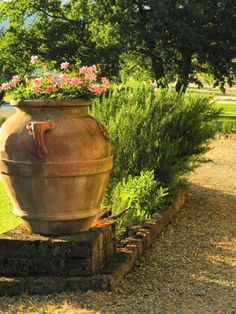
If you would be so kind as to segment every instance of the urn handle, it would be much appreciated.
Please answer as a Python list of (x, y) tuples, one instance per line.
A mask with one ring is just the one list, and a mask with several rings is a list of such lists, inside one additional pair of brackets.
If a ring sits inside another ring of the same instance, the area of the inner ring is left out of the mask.
[(49, 121), (38, 121), (34, 122), (30, 122), (26, 125), (26, 129), (28, 130), (30, 135), (32, 135), (35, 143), (35, 155), (40, 158), (47, 155), (48, 151), (47, 146), (46, 148), (45, 142), (44, 133), (50, 130), (54, 127), (53, 123)]

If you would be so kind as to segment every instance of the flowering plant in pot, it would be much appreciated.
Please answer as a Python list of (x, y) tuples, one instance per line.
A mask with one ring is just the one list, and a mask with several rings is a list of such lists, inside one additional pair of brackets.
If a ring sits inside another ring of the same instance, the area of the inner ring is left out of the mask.
[(104, 127), (88, 114), (88, 107), (91, 103), (91, 99), (107, 90), (110, 81), (105, 77), (98, 79), (96, 66), (84, 66), (79, 68), (67, 62), (61, 63), (59, 71), (52, 68), (50, 64), (39, 60), (38, 56), (31, 56), (31, 63), (35, 68), (31, 75), (23, 78), (16, 75), (8, 82), (2, 84), (1, 89), (5, 91), (7, 96), (15, 100), (10, 103), (16, 107), (16, 113), (5, 122), (0, 131), (0, 151), (1, 155), (0, 168), (4, 184), (14, 206), (14, 214), (23, 218), (26, 224), (33, 232), (50, 235), (72, 234), (88, 229), (100, 211), (100, 205), (108, 180), (112, 164), (111, 146), (108, 135)]
[(97, 67), (93, 65), (89, 67), (85, 66), (78, 68), (74, 65), (67, 62), (61, 62), (60, 69), (56, 70), (50, 63), (41, 60), (36, 56), (31, 56), (31, 64), (34, 71), (31, 75), (22, 78), (18, 75), (13, 76), (11, 80), (2, 84), (1, 89), (9, 96), (13, 99), (18, 99), (22, 100), (27, 99), (72, 99), (81, 98), (90, 99), (106, 91), (110, 81), (106, 77), (102, 77), (99, 81), (97, 75)]

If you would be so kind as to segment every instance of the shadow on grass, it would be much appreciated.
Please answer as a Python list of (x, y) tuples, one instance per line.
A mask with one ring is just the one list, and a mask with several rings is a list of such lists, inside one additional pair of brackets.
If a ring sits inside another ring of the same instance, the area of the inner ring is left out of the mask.
[(9, 230), (13, 229), (18, 226), (21, 222), (20, 218), (17, 218), (17, 217), (13, 215), (12, 210), (13, 207), (6, 192), (2, 182), (0, 181), (0, 234)]

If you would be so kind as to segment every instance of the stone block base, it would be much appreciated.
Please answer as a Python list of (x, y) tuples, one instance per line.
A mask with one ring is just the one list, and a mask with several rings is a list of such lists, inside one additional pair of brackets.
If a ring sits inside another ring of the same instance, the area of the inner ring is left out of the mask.
[(85, 232), (70, 236), (52, 237), (48, 237), (31, 233), (23, 225), (13, 230), (0, 235), (0, 276), (60, 276), (64, 277), (73, 276), (92, 276), (100, 272), (102, 268), (112, 260), (116, 250), (115, 221), (110, 221), (104, 222), (98, 221), (96, 226)]
[[(179, 190), (173, 205), (167, 209), (153, 215), (152, 219), (143, 225), (134, 227), (130, 229), (130, 237), (126, 239), (126, 243), (120, 248), (116, 250), (115, 235), (115, 226), (114, 222), (98, 222), (98, 226), (85, 233), (74, 236), (57, 238), (50, 238), (24, 233), (18, 229), (6, 233), (0, 236), (0, 296), (9, 296), (18, 295), (23, 293), (36, 294), (41, 294), (58, 293), (63, 291), (90, 290), (111, 290), (117, 286), (124, 277), (133, 267), (135, 263), (145, 251), (148, 248), (155, 242), (157, 237), (167, 226), (177, 214), (187, 199), (187, 192), (184, 190)], [(43, 261), (46, 265), (39, 269), (39, 264), (37, 264), (37, 259)], [(34, 273), (36, 268), (38, 274)], [(24, 266), (25, 261), (28, 266)]]

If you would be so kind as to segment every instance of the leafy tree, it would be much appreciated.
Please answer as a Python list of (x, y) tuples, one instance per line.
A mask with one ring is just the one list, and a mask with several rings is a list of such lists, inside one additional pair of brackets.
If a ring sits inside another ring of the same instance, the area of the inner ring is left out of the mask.
[(91, 24), (91, 32), (96, 42), (105, 41), (106, 46), (110, 41), (122, 44), (123, 51), (141, 54), (151, 62), (153, 74), (159, 85), (164, 87), (177, 79), (176, 89), (178, 92), (186, 90), (189, 82), (194, 82), (201, 86), (202, 84), (197, 77), (198, 72), (209, 72), (216, 78), (216, 84), (224, 85), (226, 81), (231, 84), (235, 78), (235, 73), (236, 39), (235, 32), (236, 14), (236, 2), (232, 0), (164, 0), (160, 1), (152, 0), (90, 0), (90, 15), (94, 16)]
[(121, 1), (111, 0), (100, 0), (96, 1), (90, 1), (90, 9), (91, 21), (90, 28), (94, 41), (108, 45), (111, 39), (113, 45), (122, 46), (122, 50), (130, 54), (135, 53), (143, 56), (150, 60), (155, 77), (161, 86), (166, 86), (167, 82), (163, 81), (165, 74), (164, 62), (163, 61), (165, 51), (163, 48), (165, 33), (165, 26), (163, 22), (164, 18), (168, 15), (168, 8), (166, 4), (169, 0), (158, 1), (158, 10), (155, 11), (156, 15), (154, 17), (149, 1), (119, 0)]
[(181, 90), (185, 91), (190, 81), (202, 86), (201, 82), (197, 77), (197, 73), (201, 72), (212, 74), (215, 80), (215, 86), (219, 85), (223, 89), (226, 82), (231, 86), (235, 78), (236, 63), (233, 61), (236, 54), (236, 37), (234, 32), (236, 25), (236, 2), (231, 0), (223, 0), (209, 1), (203, 0), (193, 1), (180, 1), (176, 13), (176, 27), (173, 33), (175, 37), (175, 45), (176, 49), (179, 53), (179, 59), (175, 60), (178, 66), (177, 71), (178, 79), (176, 87), (177, 91)]
[(13, 0), (0, 3), (0, 21), (7, 21), (8, 25), (6, 30), (0, 29), (0, 62), (1, 70), (0, 79), (7, 78), (16, 72), (24, 73), (27, 68), (29, 56), (33, 54), (38, 54), (50, 60), (55, 59), (59, 62), (68, 60), (89, 65), (95, 63), (99, 65), (104, 75), (117, 76), (120, 70), (122, 75), (127, 77), (130, 70), (139, 78), (138, 72), (150, 73), (151, 78), (155, 78), (159, 86), (165, 87), (171, 82), (177, 81), (176, 90), (184, 92), (190, 82), (202, 85), (198, 77), (198, 72), (209, 73), (215, 78), (215, 85), (219, 85), (223, 90), (225, 83), (232, 85), (235, 80), (236, 37), (235, 33), (236, 23), (236, 4), (235, 0), (119, 0)]
[(120, 68), (119, 72), (119, 76), (122, 82), (126, 82), (132, 79), (136, 81), (149, 81), (152, 76), (152, 69), (150, 59), (146, 58), (145, 57), (144, 55), (137, 52), (132, 52), (134, 53), (124, 53), (120, 55), (119, 64)]
[(205, 10), (208, 14), (208, 19), (209, 21), (206, 27), (206, 42), (205, 46), (206, 56), (206, 60), (209, 71), (215, 79), (215, 86), (219, 86), (224, 91), (225, 82), (230, 86), (235, 82), (236, 76), (236, 35), (235, 31), (236, 27), (236, 4), (235, 0), (223, 0), (213, 1), (207, 0), (209, 1), (203, 1), (202, 5), (205, 6)]
[(1, 81), (6, 80), (16, 72), (23, 74), (27, 71), (28, 61), (31, 55), (38, 54), (48, 60), (55, 60), (59, 63), (67, 60), (75, 63), (77, 62), (90, 65), (95, 63), (99, 65), (103, 74), (110, 75), (114, 75), (117, 71), (114, 63), (118, 65), (118, 49), (115, 54), (111, 45), (107, 47), (96, 47), (96, 45), (91, 39), (91, 33), (88, 26), (89, 22), (89, 17), (87, 1), (82, 0), (70, 1), (48, 0), (35, 0), (31, 1), (25, 0), (12, 0), (12, 1), (0, 4), (0, 11), (1, 21), (7, 21), (7, 26), (6, 30), (1, 32), (0, 51)]

